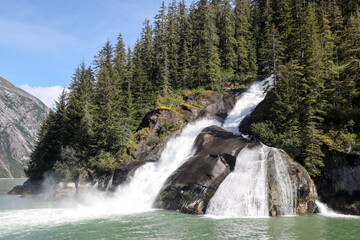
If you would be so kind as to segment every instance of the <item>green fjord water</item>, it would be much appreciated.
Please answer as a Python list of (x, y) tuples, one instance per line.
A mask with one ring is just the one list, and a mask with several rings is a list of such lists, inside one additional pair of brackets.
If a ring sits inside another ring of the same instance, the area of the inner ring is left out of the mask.
[(32, 239), (36, 240), (45, 239), (150, 239), (232, 239), (360, 239), (360, 218), (338, 217), (329, 217), (318, 215), (298, 217), (254, 218), (237, 218), (219, 219), (203, 216), (188, 215), (175, 212), (160, 210), (129, 214), (109, 213), (100, 214), (101, 208), (101, 202), (96, 206), (83, 208), (80, 203), (67, 205), (47, 201), (40, 197), (21, 198), (17, 196), (11, 196), (4, 194), (15, 185), (23, 182), (25, 180), (11, 179), (0, 179), (0, 239)]

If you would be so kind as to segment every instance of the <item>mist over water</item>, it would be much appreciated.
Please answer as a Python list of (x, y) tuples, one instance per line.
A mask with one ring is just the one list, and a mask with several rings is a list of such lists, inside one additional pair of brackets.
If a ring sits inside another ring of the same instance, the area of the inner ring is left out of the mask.
[[(152, 211), (152, 204), (160, 190), (167, 177), (186, 161), (193, 153), (193, 144), (198, 134), (206, 127), (213, 125), (221, 125), (216, 120), (202, 119), (188, 125), (184, 128), (179, 136), (169, 141), (163, 151), (159, 160), (153, 163), (148, 163), (136, 170), (134, 175), (129, 179), (127, 184), (120, 185), (113, 195), (98, 191), (90, 188), (82, 191), (74, 198), (68, 198), (58, 202), (51, 203), (45, 208), (41, 208), (14, 210), (4, 211), (0, 212), (0, 223), (5, 223), (0, 225), (0, 232), (6, 234), (26, 227), (46, 225), (55, 225), (93, 219), (113, 217), (119, 215), (132, 214), (141, 212)], [(49, 198), (47, 193), (36, 197), (32, 197), (32, 199), (38, 198), (39, 202)], [(48, 178), (49, 182), (51, 186), (51, 178)]]

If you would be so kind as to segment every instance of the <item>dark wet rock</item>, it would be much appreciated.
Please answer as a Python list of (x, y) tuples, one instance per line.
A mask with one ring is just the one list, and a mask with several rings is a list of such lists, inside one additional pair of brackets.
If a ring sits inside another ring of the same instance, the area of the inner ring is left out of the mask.
[(16, 186), (12, 189), (12, 190), (7, 193), (10, 195), (22, 195), (24, 193), (24, 189), (23, 185), (18, 185)]
[(239, 126), (239, 131), (244, 134), (253, 134), (251, 130), (251, 125), (262, 121), (268, 116), (271, 105), (270, 99), (270, 95), (268, 94), (263, 101), (258, 104), (251, 114), (247, 115), (242, 121)]
[(315, 178), (315, 181), (321, 200), (328, 204), (333, 209), (339, 212), (346, 214), (360, 215), (360, 156), (356, 150), (358, 146), (351, 147), (355, 150), (345, 152), (344, 150), (338, 151), (330, 149), (326, 146), (323, 147), (323, 152), (325, 152), (324, 164), (325, 166), (322, 171), (322, 176)]
[(226, 131), (219, 127), (213, 126), (205, 128), (195, 141), (196, 154), (190, 159), (168, 178), (154, 204), (155, 207), (171, 210), (177, 210), (184, 213), (199, 214), (204, 214), (209, 201), (221, 183), (231, 171), (235, 165), (237, 153), (249, 142), (245, 139)]
[(23, 195), (21, 196), (35, 195), (41, 193), (43, 186), (42, 181), (36, 180), (30, 180), (30, 179), (26, 181), (25, 182), (23, 185), (18, 185), (13, 188), (8, 194), (13, 195)]

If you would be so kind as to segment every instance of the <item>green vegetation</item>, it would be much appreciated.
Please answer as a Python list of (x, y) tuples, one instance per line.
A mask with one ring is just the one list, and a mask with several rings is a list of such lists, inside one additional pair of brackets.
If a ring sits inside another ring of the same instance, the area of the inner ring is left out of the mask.
[[(312, 176), (320, 175), (324, 154), (321, 147), (324, 143), (335, 149), (340, 149), (355, 143), (356, 138), (360, 137), (360, 64), (360, 18), (359, 3), (355, 1), (272, 1), (260, 1), (259, 7), (265, 15), (259, 24), (265, 33), (268, 25), (277, 30), (270, 34), (273, 40), (272, 59), (273, 67), (270, 72), (275, 74), (277, 80), (274, 88), (268, 96), (269, 100), (272, 104), (264, 121), (253, 125), (251, 130), (265, 142), (284, 149), (294, 157), (303, 163)], [(267, 56), (263, 59), (271, 59), (267, 53), (260, 48), (259, 56)]]
[[(181, 95), (198, 94), (198, 98), (191, 104), (201, 108), (208, 90), (221, 90), (227, 82), (240, 86), (256, 75), (275, 75), (275, 87), (268, 94), (272, 104), (265, 121), (252, 125), (252, 131), (268, 144), (283, 148), (303, 163), (313, 176), (320, 174), (319, 168), (322, 164), (323, 153), (321, 147), (324, 142), (337, 149), (349, 145), (359, 136), (360, 110), (360, 20), (359, 5), (358, 1), (254, 0), (198, 0), (187, 9), (184, 1), (173, 0), (168, 6), (162, 5), (152, 24), (146, 19), (139, 39), (133, 48), (126, 50), (120, 34), (114, 47), (108, 40), (95, 57), (92, 68), (82, 64), (77, 68), (68, 94), (63, 93), (55, 109), (43, 123), (27, 172), (30, 178), (41, 178), (46, 171), (53, 171), (59, 178), (77, 181), (80, 175), (89, 172), (96, 175), (108, 172), (129, 153), (129, 149), (149, 132), (147, 128), (135, 133), (140, 121), (148, 111), (155, 107), (177, 111), (182, 107), (188, 108)], [(154, 145), (164, 139), (169, 133), (177, 130), (177, 126), (165, 125), (160, 129), (159, 136), (150, 143)]]

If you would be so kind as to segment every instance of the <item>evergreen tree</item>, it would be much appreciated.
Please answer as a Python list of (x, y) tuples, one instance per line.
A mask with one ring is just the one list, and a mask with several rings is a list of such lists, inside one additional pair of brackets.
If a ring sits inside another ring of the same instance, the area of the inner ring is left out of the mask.
[(234, 17), (235, 27), (235, 43), (236, 63), (235, 61), (236, 67), (236, 74), (243, 75), (250, 71), (256, 72), (256, 70), (251, 62), (252, 61), (251, 56), (252, 48), (254, 48), (251, 42), (252, 41), (251, 24), (251, 1), (247, 0), (236, 0), (235, 3)]
[(166, 35), (167, 53), (169, 74), (169, 78), (170, 86), (174, 89), (179, 89), (181, 85), (178, 73), (179, 71), (179, 50), (180, 34), (179, 36), (180, 30), (180, 24), (178, 16), (179, 13), (177, 4), (175, 0), (173, 0), (169, 6), (166, 21)]
[(311, 175), (315, 176), (320, 174), (318, 167), (323, 167), (322, 158), (324, 155), (321, 150), (321, 134), (320, 125), (324, 119), (323, 117), (325, 113), (324, 110), (326, 106), (326, 102), (323, 97), (324, 89), (324, 77), (325, 79), (324, 71), (325, 68), (324, 63), (324, 51), (319, 36), (319, 26), (316, 18), (313, 4), (309, 3), (307, 10), (307, 15), (305, 19), (305, 60), (304, 77), (302, 83), (303, 98), (304, 118), (305, 125), (304, 132), (304, 139), (307, 146), (306, 149), (305, 165)]
[(274, 80), (275, 88), (276, 90), (278, 71), (279, 67), (282, 63), (282, 58), (284, 49), (283, 48), (281, 40), (280, 35), (274, 23), (273, 23), (270, 28), (267, 28), (266, 31), (265, 35), (266, 39), (263, 46), (262, 53), (262, 59), (260, 59), (260, 62), (262, 69), (263, 72), (268, 75), (270, 74), (274, 74)]
[(59, 98), (59, 101), (56, 101), (56, 106), (54, 111), (50, 111), (49, 115), (42, 125), (38, 135), (38, 140), (35, 145), (34, 151), (32, 153), (30, 158), (30, 162), (28, 168), (25, 172), (29, 178), (38, 180), (42, 180), (45, 174), (48, 173), (50, 174), (56, 172), (56, 169), (54, 169), (56, 162), (61, 161), (61, 148), (66, 145), (69, 139), (69, 135), (67, 130), (67, 126), (68, 120), (66, 115), (67, 101), (67, 95), (65, 91), (63, 91)]
[[(154, 45), (154, 31), (152, 26), (151, 25), (149, 20), (145, 20), (143, 24), (144, 25), (141, 34), (139, 53), (142, 60), (145, 64), (145, 69), (149, 79), (153, 79), (155, 80), (156, 75), (155, 68), (154, 56), (155, 52)], [(154, 81), (153, 85), (158, 86), (158, 83)]]
[(134, 108), (136, 109), (136, 113), (134, 117), (138, 125), (142, 118), (151, 107), (155, 101), (155, 94), (153, 86), (149, 79), (143, 62), (140, 53), (141, 43), (138, 41), (134, 48), (133, 58), (132, 63), (133, 67), (131, 83), (131, 91), (133, 100)]
[(214, 89), (218, 89), (221, 85), (220, 80), (220, 63), (218, 47), (219, 42), (219, 38), (217, 34), (217, 29), (215, 23), (216, 14), (213, 5), (206, 0), (200, 0), (196, 5), (195, 11), (192, 14), (192, 24), (194, 27), (194, 50), (193, 57), (194, 79), (194, 87), (203, 86)]
[(179, 12), (178, 16), (179, 28), (178, 33), (179, 31), (178, 64), (178, 68), (179, 88), (182, 89), (191, 86), (191, 75), (192, 77), (191, 68), (191, 55), (192, 47), (191, 49), (192, 44), (191, 37), (192, 35), (189, 17), (187, 8), (184, 0), (181, 0), (179, 4)]
[(231, 2), (230, 0), (224, 0), (221, 6), (219, 14), (218, 34), (219, 36), (219, 50), (220, 54), (221, 66), (222, 70), (226, 72), (233, 73), (236, 65), (235, 41), (235, 25), (233, 19), (233, 12)]
[(93, 154), (93, 149), (90, 147), (93, 143), (93, 118), (92, 114), (94, 109), (92, 101), (94, 88), (94, 78), (92, 70), (90, 67), (86, 68), (84, 61), (75, 71), (72, 82), (69, 88), (68, 104), (66, 109), (68, 121), (67, 127), (70, 134), (71, 138), (66, 144), (73, 147), (78, 153), (82, 152), (81, 159), (82, 162), (86, 162), (89, 157)]
[(155, 54), (156, 70), (156, 74), (158, 89), (161, 90), (161, 94), (165, 96), (168, 94), (170, 88), (169, 79), (169, 62), (168, 55), (167, 32), (166, 25), (167, 21), (166, 8), (164, 1), (163, 0), (161, 8), (159, 12), (155, 17), (155, 26), (154, 30), (155, 34), (155, 38), (154, 43), (156, 55)]
[(119, 91), (118, 84), (115, 84), (116, 74), (113, 64), (114, 60), (114, 52), (109, 40), (96, 57), (94, 62), (97, 70), (97, 81), (95, 85), (94, 106), (94, 128), (97, 147), (98, 150), (103, 150), (111, 153), (116, 156), (120, 155), (122, 153), (124, 142), (121, 140), (122, 136), (122, 125), (117, 123), (121, 116), (121, 112), (118, 106), (119, 97), (118, 93)]

